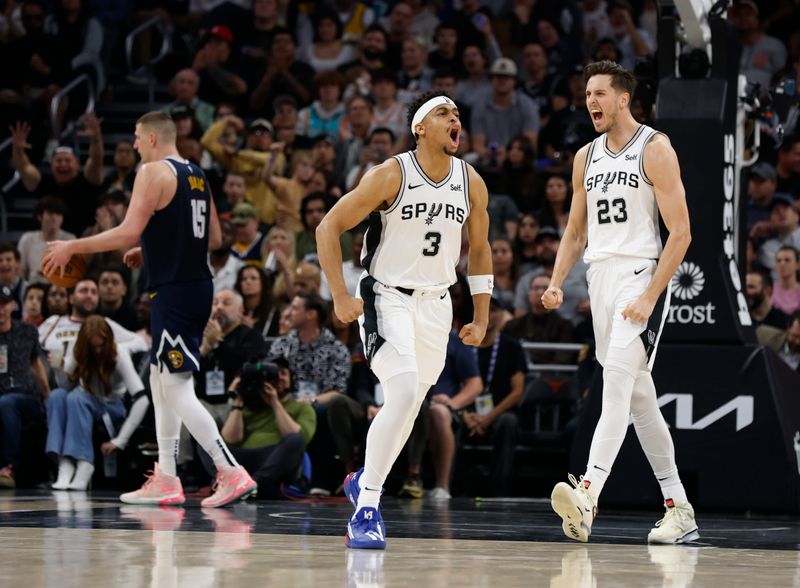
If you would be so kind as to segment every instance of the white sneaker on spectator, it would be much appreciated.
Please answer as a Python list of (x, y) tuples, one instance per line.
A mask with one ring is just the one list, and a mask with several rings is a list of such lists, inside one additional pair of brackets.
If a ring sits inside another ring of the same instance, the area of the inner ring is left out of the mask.
[(75, 466), (72, 460), (69, 458), (61, 456), (59, 460), (58, 474), (57, 479), (50, 487), (54, 490), (66, 490), (71, 482), (75, 473)]
[(95, 468), (93, 464), (84, 460), (78, 460), (71, 482), (68, 484), (67, 489), (70, 490), (86, 491), (90, 487), (92, 478)]
[(202, 500), (201, 507), (214, 508), (221, 507), (240, 499), (244, 499), (256, 493), (258, 488), (257, 484), (243, 466), (233, 467), (222, 466), (218, 468), (216, 480), (213, 486), (214, 494)]
[(682, 503), (669, 500), (665, 503), (666, 511), (665, 516), (657, 522), (655, 527), (651, 530), (648, 536), (648, 543), (665, 544), (674, 544), (687, 543), (700, 538), (692, 506), (688, 502)]
[(147, 476), (147, 479), (142, 487), (138, 490), (122, 494), (120, 497), (121, 502), (130, 504), (151, 505), (176, 505), (185, 503), (185, 498), (180, 479), (176, 476), (169, 475), (161, 471), (156, 462), (153, 472)]
[(440, 487), (435, 487), (429, 492), (428, 497), (432, 500), (450, 500), (452, 497), (449, 491), (444, 488)]

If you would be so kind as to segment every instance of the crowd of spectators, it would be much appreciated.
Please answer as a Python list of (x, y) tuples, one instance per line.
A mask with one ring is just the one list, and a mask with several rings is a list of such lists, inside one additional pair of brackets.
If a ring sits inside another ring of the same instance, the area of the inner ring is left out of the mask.
[[(209, 0), (105, 3), (89, 0), (8, 0), (0, 17), (0, 52), (7, 67), (0, 91), (0, 121), (11, 127), (12, 165), (20, 177), (19, 193), (34, 196), (37, 229), (0, 248), (0, 486), (14, 486), (23, 457), (22, 431), (45, 425), (56, 488), (85, 488), (94, 470), (96, 447), (105, 459), (125, 449), (146, 408), (149, 299), (139, 272), (122, 266), (123, 250), (90, 256), (88, 277), (70, 291), (46, 283), (39, 268), (47, 241), (96, 234), (122, 222), (138, 167), (131, 140), (105, 144), (104, 121), (90, 112), (76, 128), (88, 155), (52, 140), (50, 98), (77, 73), (88, 73), (100, 104), (114, 103), (116, 86), (127, 82), (120, 68), (124, 34), (155, 13), (163, 18), (174, 49), (151, 73), (168, 87), (173, 100), (159, 106), (175, 120), (180, 155), (205, 169), (222, 220), (223, 246), (208, 255), (216, 295), (203, 338), (196, 390), (240, 462), (252, 472), (265, 496), (305, 491), (315, 485), (336, 493), (342, 475), (363, 461), (364, 434), (383, 403), (380, 385), (368, 369), (355, 325), (341, 325), (331, 311), (328, 283), (317, 262), (315, 230), (328, 210), (374, 166), (413, 146), (406, 123), (406, 104), (430, 88), (450, 93), (459, 107), (463, 129), (458, 155), (476, 167), (488, 185), (495, 286), (486, 341), (475, 351), (451, 335), (444, 373), (424, 404), (408, 445), (402, 494), (421, 496), (423, 466), (430, 449), (434, 497), (449, 498), (457, 456), (466, 443), (492, 445), (492, 494), (511, 494), (518, 431), (539, 427), (520, 406), (531, 389), (567, 390), (564, 374), (535, 367), (577, 363), (577, 351), (524, 351), (523, 341), (591, 344), (592, 333), (584, 264), (579, 262), (564, 285), (565, 305), (556, 313), (540, 306), (570, 209), (572, 160), (576, 150), (596, 136), (585, 106), (584, 63), (608, 57), (645, 76), (657, 46), (655, 0), (365, 1)], [(800, 361), (800, 221), (800, 138), (795, 105), (785, 120), (786, 136), (750, 173), (747, 208), (748, 246), (747, 298), (755, 322), (775, 328), (775, 349), (794, 370)], [(744, 47), (740, 64), (749, 81), (769, 89), (800, 77), (800, 33), (786, 24), (797, 19), (797, 3), (775, 1), (769, 11), (751, 0), (738, 0), (729, 8), (728, 20)], [(239, 393), (241, 366), (256, 358), (278, 362), (279, 374), (255, 399)], [(342, 236), (343, 271), (349, 290), (355, 291), (365, 230), (363, 225)], [(455, 331), (472, 317), (464, 255), (452, 293)], [(643, 79), (631, 105), (641, 123), (652, 123), (655, 79)], [(208, 459), (184, 436), (180, 459), (184, 473)], [(146, 37), (134, 53), (148, 59), (153, 42)], [(105, 154), (114, 151), (111, 165), (103, 166)]]

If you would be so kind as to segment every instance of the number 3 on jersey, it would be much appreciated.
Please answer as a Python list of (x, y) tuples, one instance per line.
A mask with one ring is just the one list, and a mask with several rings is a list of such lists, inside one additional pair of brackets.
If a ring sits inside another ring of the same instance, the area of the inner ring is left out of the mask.
[[(598, 224), (607, 224), (613, 222), (622, 223), (628, 221), (628, 216), (626, 208), (626, 201), (622, 198), (617, 198), (610, 201), (606, 199), (599, 199), (597, 203)], [(613, 216), (609, 213), (613, 211)]]
[(422, 250), (422, 254), (425, 256), (432, 257), (438, 254), (442, 238), (441, 233), (437, 232), (429, 232), (425, 234), (425, 240), (429, 242), (429, 246)]
[(194, 237), (200, 239), (204, 238), (206, 229), (206, 217), (207, 205), (206, 201), (193, 199), (191, 200), (192, 214), (192, 225)]

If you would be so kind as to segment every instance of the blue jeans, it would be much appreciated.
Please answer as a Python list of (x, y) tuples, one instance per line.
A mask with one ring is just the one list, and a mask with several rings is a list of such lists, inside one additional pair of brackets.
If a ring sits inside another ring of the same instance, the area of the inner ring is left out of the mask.
[(44, 415), (39, 397), (29, 393), (8, 391), (0, 396), (0, 431), (2, 435), (0, 442), (0, 468), (10, 465), (18, 466), (23, 425), (35, 420), (43, 420)]
[(118, 428), (126, 417), (126, 411), (121, 399), (115, 398), (102, 399), (78, 387), (70, 391), (58, 388), (52, 391), (47, 402), (48, 435), (46, 445), (46, 452), (94, 463), (93, 432), (95, 423), (101, 420), (104, 413), (108, 413), (114, 426)]

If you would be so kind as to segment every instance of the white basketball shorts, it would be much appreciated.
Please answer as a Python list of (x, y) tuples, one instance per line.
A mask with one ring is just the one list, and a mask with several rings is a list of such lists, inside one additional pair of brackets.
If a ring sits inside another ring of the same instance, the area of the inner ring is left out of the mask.
[[(380, 381), (385, 381), (400, 373), (416, 369), (420, 383), (435, 385), (444, 366), (449, 334), (452, 322), (452, 306), (448, 289), (439, 287), (429, 290), (415, 290), (413, 294), (404, 293), (397, 289), (380, 283), (365, 272), (360, 281), (356, 295), (364, 301), (363, 315), (359, 319), (360, 333), (366, 356), (371, 368)], [(402, 361), (386, 361), (386, 356), (394, 354), (382, 352), (389, 345), (394, 348)]]
[(657, 267), (657, 260), (630, 257), (617, 257), (591, 263), (587, 272), (587, 277), (596, 346), (596, 355), (600, 364), (604, 365), (608, 348), (625, 348), (639, 336), (643, 344), (648, 360), (647, 367), (651, 370), (655, 359), (656, 351), (668, 312), (671, 294), (671, 283), (659, 298), (649, 319), (646, 323), (623, 318), (622, 313), (626, 306), (638, 299), (648, 286)]

